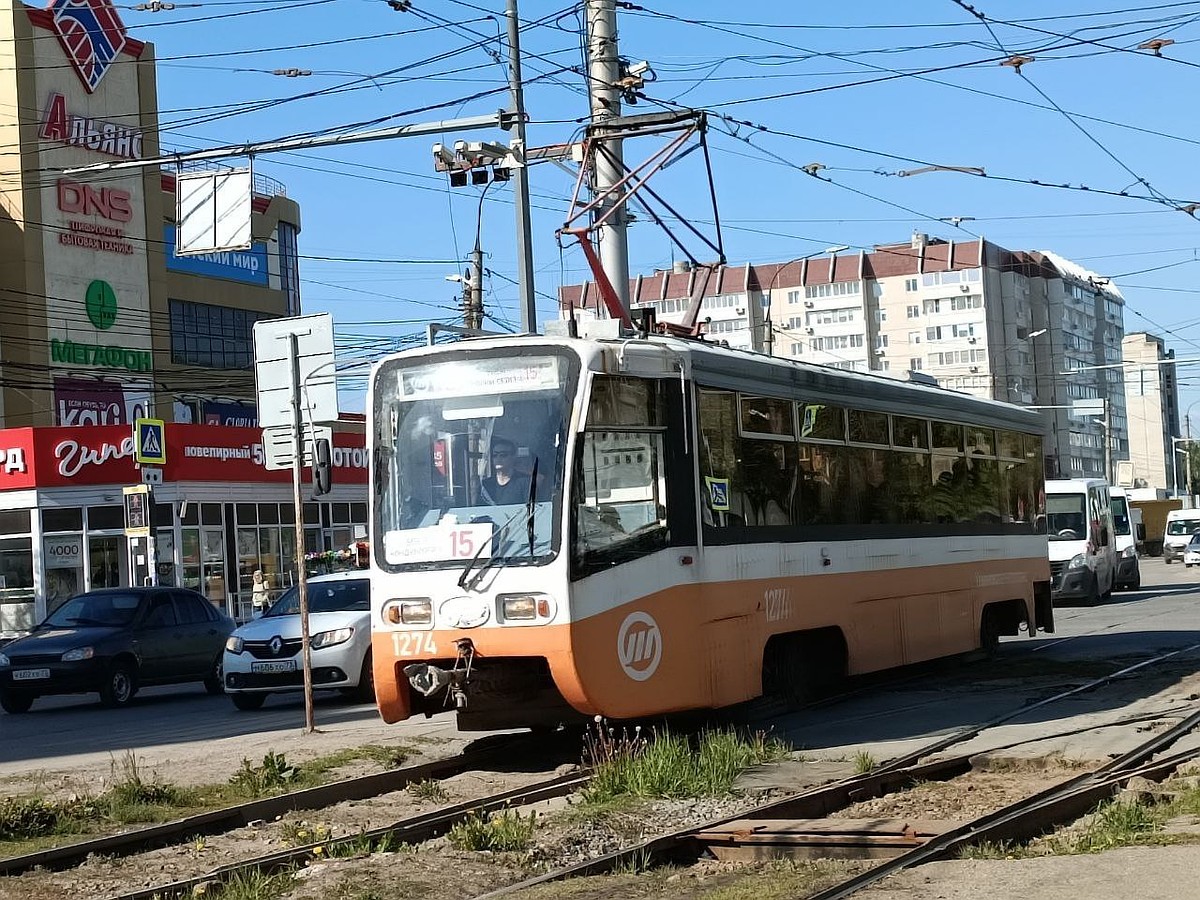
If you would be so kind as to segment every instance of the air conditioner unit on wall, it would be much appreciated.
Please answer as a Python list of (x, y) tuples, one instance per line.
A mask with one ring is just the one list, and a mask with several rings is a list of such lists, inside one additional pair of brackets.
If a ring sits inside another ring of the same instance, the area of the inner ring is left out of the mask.
[(970, 292), (971, 288), (969, 284), (960, 284), (959, 288), (961, 292), (966, 293)]
[(813, 327), (806, 327), (805, 330), (807, 334), (814, 334), (815, 332), (815, 328)]
[(813, 301), (811, 300), (806, 300), (803, 305), (807, 308), (813, 308), (815, 305)]

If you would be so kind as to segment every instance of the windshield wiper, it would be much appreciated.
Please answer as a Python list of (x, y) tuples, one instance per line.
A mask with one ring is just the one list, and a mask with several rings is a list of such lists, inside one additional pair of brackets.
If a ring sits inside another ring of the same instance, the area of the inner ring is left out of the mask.
[(460, 588), (473, 590), (489, 567), (494, 556), (488, 560), (468, 583), (468, 579), (484, 550), (490, 543), (497, 547), (500, 538), (507, 530), (521, 515), (526, 513), (526, 509), (522, 508), (515, 512), (482, 543), (472, 558), (467, 562), (457, 582)]
[(535, 503), (538, 472), (538, 457), (534, 456), (529, 493), (526, 506), (527, 520), (527, 530), (530, 559), (534, 558), (535, 520)]

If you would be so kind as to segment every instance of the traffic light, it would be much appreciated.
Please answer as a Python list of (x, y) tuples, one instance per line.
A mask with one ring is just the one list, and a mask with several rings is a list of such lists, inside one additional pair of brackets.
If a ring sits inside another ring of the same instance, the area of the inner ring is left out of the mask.
[(316, 440), (314, 448), (314, 459), (312, 468), (313, 486), (313, 496), (320, 496), (329, 493), (331, 489), (332, 463), (331, 445), (328, 439), (321, 438)]

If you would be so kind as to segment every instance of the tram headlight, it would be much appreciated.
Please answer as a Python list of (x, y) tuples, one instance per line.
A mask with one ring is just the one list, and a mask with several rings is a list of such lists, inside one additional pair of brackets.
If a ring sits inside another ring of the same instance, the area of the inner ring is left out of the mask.
[(392, 599), (383, 609), (383, 618), (391, 624), (418, 625), (428, 625), (432, 623), (432, 601), (427, 598)]
[(1074, 556), (1070, 561), (1067, 568), (1073, 570), (1075, 569), (1084, 568), (1087, 566), (1087, 561), (1086, 554), (1081, 553)]
[(554, 605), (552, 600), (548, 595), (537, 593), (526, 593), (524, 594), (498, 595), (498, 599), (503, 619), (507, 621), (530, 621), (540, 619), (551, 619), (554, 613)]

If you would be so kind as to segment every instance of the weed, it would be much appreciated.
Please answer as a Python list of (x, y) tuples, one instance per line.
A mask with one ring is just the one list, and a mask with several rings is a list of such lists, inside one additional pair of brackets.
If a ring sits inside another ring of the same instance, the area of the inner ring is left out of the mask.
[(400, 768), (412, 756), (411, 749), (401, 745), (391, 746), (367, 745), (359, 749), (362, 756), (386, 769)]
[(331, 858), (357, 857), (380, 853), (394, 853), (411, 847), (401, 841), (392, 833), (388, 832), (378, 837), (371, 837), (365, 834), (361, 834), (352, 839), (340, 841), (329, 845), (325, 853)]
[(473, 814), (452, 826), (447, 837), (454, 847), (464, 850), (505, 852), (525, 850), (530, 846), (536, 827), (536, 813), (532, 810), (527, 818), (521, 816), (519, 812), (506, 810), (499, 814), (481, 815)]
[(273, 751), (268, 751), (260, 766), (253, 766), (247, 758), (243, 758), (240, 769), (230, 778), (230, 783), (241, 788), (251, 796), (259, 796), (270, 791), (285, 788), (295, 783), (300, 778), (300, 771), (295, 767), (288, 763), (284, 754), (277, 754)]
[(1156, 829), (1156, 822), (1151, 810), (1143, 803), (1109, 801), (1098, 808), (1082, 833), (1052, 838), (1048, 845), (1055, 853), (1093, 853), (1137, 843)]
[(21, 798), (7, 797), (0, 800), (0, 840), (10, 841), (23, 840), (53, 834), (59, 825), (62, 817), (62, 811), (60, 805), (38, 798)]
[(331, 829), (327, 826), (319, 823), (311, 824), (306, 821), (285, 821), (281, 823), (280, 831), (282, 839), (293, 846), (303, 846), (323, 843), (329, 840), (332, 834)]
[(962, 849), (959, 854), (959, 859), (994, 860), (1009, 860), (1025, 858), (1030, 855), (1024, 846), (1010, 841), (991, 842), (987, 841), (977, 845), (967, 846)]
[(611, 875), (639, 875), (651, 870), (652, 854), (648, 848), (641, 848), (637, 852), (630, 854), (629, 858), (611, 869)]
[(870, 752), (863, 750), (859, 750), (854, 757), (854, 770), (856, 774), (867, 774), (874, 770), (878, 763)]
[(625, 731), (618, 734), (600, 720), (588, 734), (585, 744), (585, 762), (594, 770), (593, 779), (583, 793), (585, 803), (605, 804), (622, 795), (673, 798), (725, 795), (729, 793), (736, 778), (749, 767), (782, 758), (788, 749), (779, 741), (757, 734), (749, 738), (727, 731), (705, 731), (694, 741), (665, 731), (650, 739), (642, 735), (640, 727), (631, 734)]
[(444, 802), (449, 799), (449, 795), (445, 789), (439, 782), (429, 779), (408, 783), (406, 790), (418, 799), (429, 802)]
[(204, 895), (214, 900), (275, 900), (285, 895), (294, 883), (291, 873), (280, 873), (269, 875), (260, 872), (236, 873), (211, 893), (205, 891)]

